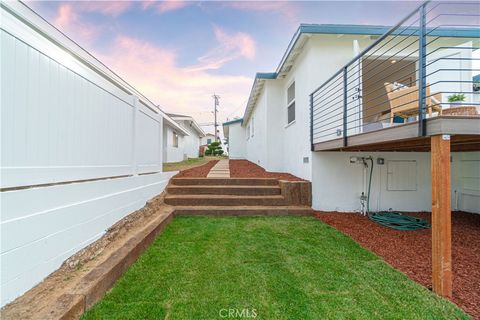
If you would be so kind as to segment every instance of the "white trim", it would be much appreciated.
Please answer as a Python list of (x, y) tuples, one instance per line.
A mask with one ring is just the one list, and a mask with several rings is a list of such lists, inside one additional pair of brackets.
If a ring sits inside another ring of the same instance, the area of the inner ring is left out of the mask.
[(293, 121), (289, 123), (284, 126), (285, 129), (288, 128), (296, 123), (296, 119), (294, 120)]
[[(286, 88), (286, 103), (286, 120), (287, 126), (295, 122), (296, 118), (296, 104), (295, 107), (295, 111), (294, 118), (293, 120), (289, 122), (288, 119), (288, 109), (289, 109), (291, 105), (296, 103), (296, 91), (295, 78), (293, 78), (289, 83)], [(292, 99), (289, 103), (288, 98), (288, 92), (290, 88), (293, 84), (294, 86), (294, 90), (293, 95), (294, 93), (293, 101)]]

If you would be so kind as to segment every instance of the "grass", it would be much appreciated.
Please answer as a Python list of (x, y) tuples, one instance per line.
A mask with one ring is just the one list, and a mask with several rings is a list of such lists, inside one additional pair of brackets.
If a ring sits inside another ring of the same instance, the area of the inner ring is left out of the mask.
[(189, 158), (186, 160), (178, 162), (163, 163), (163, 171), (178, 171), (188, 169), (195, 167), (200, 166), (207, 163), (212, 160), (215, 160), (222, 159), (221, 157), (205, 156), (206, 157), (193, 158)]
[(438, 297), (389, 266), (379, 258), (336, 230), (311, 217), (232, 217), (222, 218), (200, 217), (177, 217), (117, 283), (111, 291), (85, 315), (84, 319), (225, 319), (229, 309), (237, 310), (236, 317), (256, 314), (258, 319), (466, 319), (467, 315), (451, 303)]

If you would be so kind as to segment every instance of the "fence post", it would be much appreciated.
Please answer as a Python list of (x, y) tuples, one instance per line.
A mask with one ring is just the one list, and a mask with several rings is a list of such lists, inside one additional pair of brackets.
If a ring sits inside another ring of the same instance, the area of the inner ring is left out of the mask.
[(343, 111), (343, 146), (346, 147), (348, 146), (348, 140), (347, 142), (348, 137), (347, 132), (347, 111), (348, 107), (347, 94), (347, 66), (345, 66), (343, 72), (343, 98), (344, 102)]
[(139, 98), (136, 96), (132, 96), (133, 105), (132, 110), (133, 110), (132, 121), (132, 146), (131, 150), (132, 154), (132, 173), (134, 176), (138, 175), (137, 153), (137, 121), (139, 109)]
[(310, 94), (310, 135), (311, 151), (314, 151), (313, 133), (313, 94), (314, 93)]
[(418, 114), (419, 114), (418, 127), (418, 136), (426, 136), (426, 73), (426, 7), (427, 3), (424, 3), (419, 10), (420, 18), (419, 33), (418, 38), (419, 36), (419, 85)]

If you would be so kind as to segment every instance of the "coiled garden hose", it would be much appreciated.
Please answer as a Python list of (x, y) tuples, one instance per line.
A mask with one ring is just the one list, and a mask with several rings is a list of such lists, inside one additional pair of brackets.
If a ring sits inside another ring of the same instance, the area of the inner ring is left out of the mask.
[(370, 203), (370, 198), (371, 184), (373, 172), (373, 158), (366, 158), (371, 161), (367, 196), (367, 215), (369, 219), (383, 226), (394, 229), (399, 230), (407, 231), (408, 230), (415, 230), (426, 229), (430, 228), (430, 224), (426, 220), (415, 217), (404, 215), (398, 212), (370, 212), (369, 201)]

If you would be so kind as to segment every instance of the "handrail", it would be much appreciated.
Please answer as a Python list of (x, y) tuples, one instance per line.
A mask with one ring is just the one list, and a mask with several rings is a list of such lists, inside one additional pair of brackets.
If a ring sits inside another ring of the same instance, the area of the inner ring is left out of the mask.
[[(471, 64), (473, 59), (471, 54), (478, 46), (470, 42), (477, 37), (478, 22), (473, 19), (477, 16), (470, 13), (471, 9), (457, 7), (454, 13), (450, 13), (448, 2), (433, 3), (429, 0), (423, 2), (400, 21), (345, 64), (310, 94), (310, 139), (312, 151), (316, 143), (342, 138), (344, 147), (348, 147), (348, 137), (354, 135), (395, 125), (401, 118), (403, 122), (418, 121), (418, 136), (426, 136), (426, 117), (439, 114), (449, 106), (446, 101), (447, 95), (456, 94), (466, 97), (466, 105), (477, 105), (478, 101), (474, 100), (474, 89), (469, 78), (477, 71)], [(405, 88), (409, 89), (399, 93), (394, 93)], [(459, 26), (454, 28), (443, 28), (446, 26)], [(442, 40), (451, 39), (446, 43)]]
[(430, 2), (432, 1), (430, 0), (425, 1), (407, 16), (381, 36), (369, 46), (352, 59), (340, 69), (331, 77), (316, 89), (312, 92), (315, 93), (320, 89), (343, 71), (343, 69), (351, 65), (351, 64), (359, 59), (374, 47), (390, 35), (399, 27), (416, 13), (417, 13), (420, 8)]

